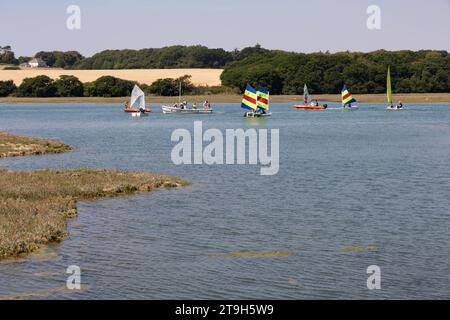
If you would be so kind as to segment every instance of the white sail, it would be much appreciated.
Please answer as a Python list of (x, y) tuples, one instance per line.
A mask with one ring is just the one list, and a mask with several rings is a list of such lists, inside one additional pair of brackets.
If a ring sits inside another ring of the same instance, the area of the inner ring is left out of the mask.
[(132, 91), (131, 98), (131, 103), (130, 107), (140, 109), (145, 109), (145, 95), (143, 91), (136, 85), (135, 85)]
[(311, 102), (311, 98), (308, 91), (307, 85), (305, 83), (304, 88), (304, 102), (305, 104), (309, 104)]

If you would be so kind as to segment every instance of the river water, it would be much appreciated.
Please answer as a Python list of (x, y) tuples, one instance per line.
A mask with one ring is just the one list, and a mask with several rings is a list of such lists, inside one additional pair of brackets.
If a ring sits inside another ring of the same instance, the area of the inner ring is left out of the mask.
[[(60, 139), (76, 148), (74, 152), (64, 154), (5, 159), (0, 161), (0, 166), (13, 169), (66, 168), (91, 167), (150, 171), (176, 175), (193, 181), (189, 187), (90, 202), (78, 202), (78, 217), (69, 222), (70, 237), (59, 244), (53, 244), (26, 258), (0, 262), (0, 298), (63, 299), (274, 299), (313, 299), (450, 298), (449, 228), (450, 188), (449, 164), (450, 154), (450, 104), (414, 104), (399, 112), (386, 112), (381, 104), (362, 104), (360, 111), (346, 112), (332, 110), (313, 112), (294, 110), (287, 104), (274, 104), (272, 118), (245, 120), (237, 104), (216, 105), (214, 115), (162, 115), (158, 109), (146, 119), (132, 119), (121, 111), (121, 105), (73, 104), (38, 104), (4, 105), (0, 107), (0, 129), (13, 133)], [(260, 166), (240, 165), (174, 165), (170, 157), (173, 144), (170, 140), (173, 129), (184, 128), (193, 131), (194, 120), (202, 120), (204, 129), (264, 128), (280, 130), (280, 170), (276, 176), (260, 176)], [(65, 288), (69, 264), (81, 267), (82, 290), (70, 291)], [(366, 270), (372, 264), (381, 268), (381, 290), (368, 290)]]

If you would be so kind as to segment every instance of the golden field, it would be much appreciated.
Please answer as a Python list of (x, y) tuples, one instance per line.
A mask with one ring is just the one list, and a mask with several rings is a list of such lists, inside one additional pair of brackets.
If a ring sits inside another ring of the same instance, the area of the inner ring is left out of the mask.
[(132, 69), (110, 70), (71, 70), (51, 68), (28, 68), (19, 70), (6, 70), (0, 69), (0, 81), (13, 80), (16, 85), (20, 85), (24, 78), (35, 77), (41, 75), (46, 75), (53, 79), (55, 79), (62, 75), (72, 75), (77, 77), (83, 82), (92, 82), (102, 76), (112, 76), (123, 79), (138, 82), (138, 83), (151, 85), (155, 81), (162, 78), (177, 78), (186, 75), (192, 75), (191, 82), (197, 86), (217, 86), (221, 85), (220, 76), (223, 70), (221, 69)]

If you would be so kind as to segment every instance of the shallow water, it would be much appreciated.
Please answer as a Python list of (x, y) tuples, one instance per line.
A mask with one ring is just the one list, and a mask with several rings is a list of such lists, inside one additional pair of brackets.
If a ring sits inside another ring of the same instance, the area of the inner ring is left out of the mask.
[[(186, 299), (359, 298), (367, 299), (390, 298), (450, 298), (449, 255), (449, 208), (450, 104), (417, 104), (399, 112), (386, 112), (381, 104), (360, 105), (362, 110), (344, 113), (336, 110), (311, 112), (291, 109), (288, 104), (274, 104), (271, 119), (244, 120), (238, 105), (217, 105), (213, 116), (188, 116), (153, 114), (148, 119), (133, 119), (122, 113), (119, 105), (78, 104), (74, 105), (4, 105), (0, 106), (0, 129), (14, 133), (61, 139), (77, 149), (67, 154), (5, 159), (0, 161), (0, 166), (23, 170), (53, 167), (100, 167), (161, 172), (192, 180), (192, 186), (183, 189), (165, 190), (130, 197), (78, 203), (78, 217), (70, 221), (69, 238), (25, 259), (0, 262), (0, 298), (46, 299), (51, 298)], [(260, 166), (223, 165), (219, 166), (194, 165), (174, 166), (170, 160), (172, 130), (179, 128), (193, 129), (193, 120), (203, 120), (203, 128), (280, 128), (280, 172), (274, 176), (260, 176)], [(76, 292), (64, 290), (69, 265), (81, 266), (83, 290)], [(366, 268), (371, 265), (381, 266), (382, 290), (371, 291), (366, 288)]]

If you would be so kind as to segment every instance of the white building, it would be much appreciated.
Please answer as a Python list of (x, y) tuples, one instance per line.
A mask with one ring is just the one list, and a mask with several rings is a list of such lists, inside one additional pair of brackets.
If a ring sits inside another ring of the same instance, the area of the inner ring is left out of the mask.
[(46, 67), (47, 67), (47, 65), (42, 59), (38, 58), (34, 58), (28, 62), (29, 66), (33, 68)]

